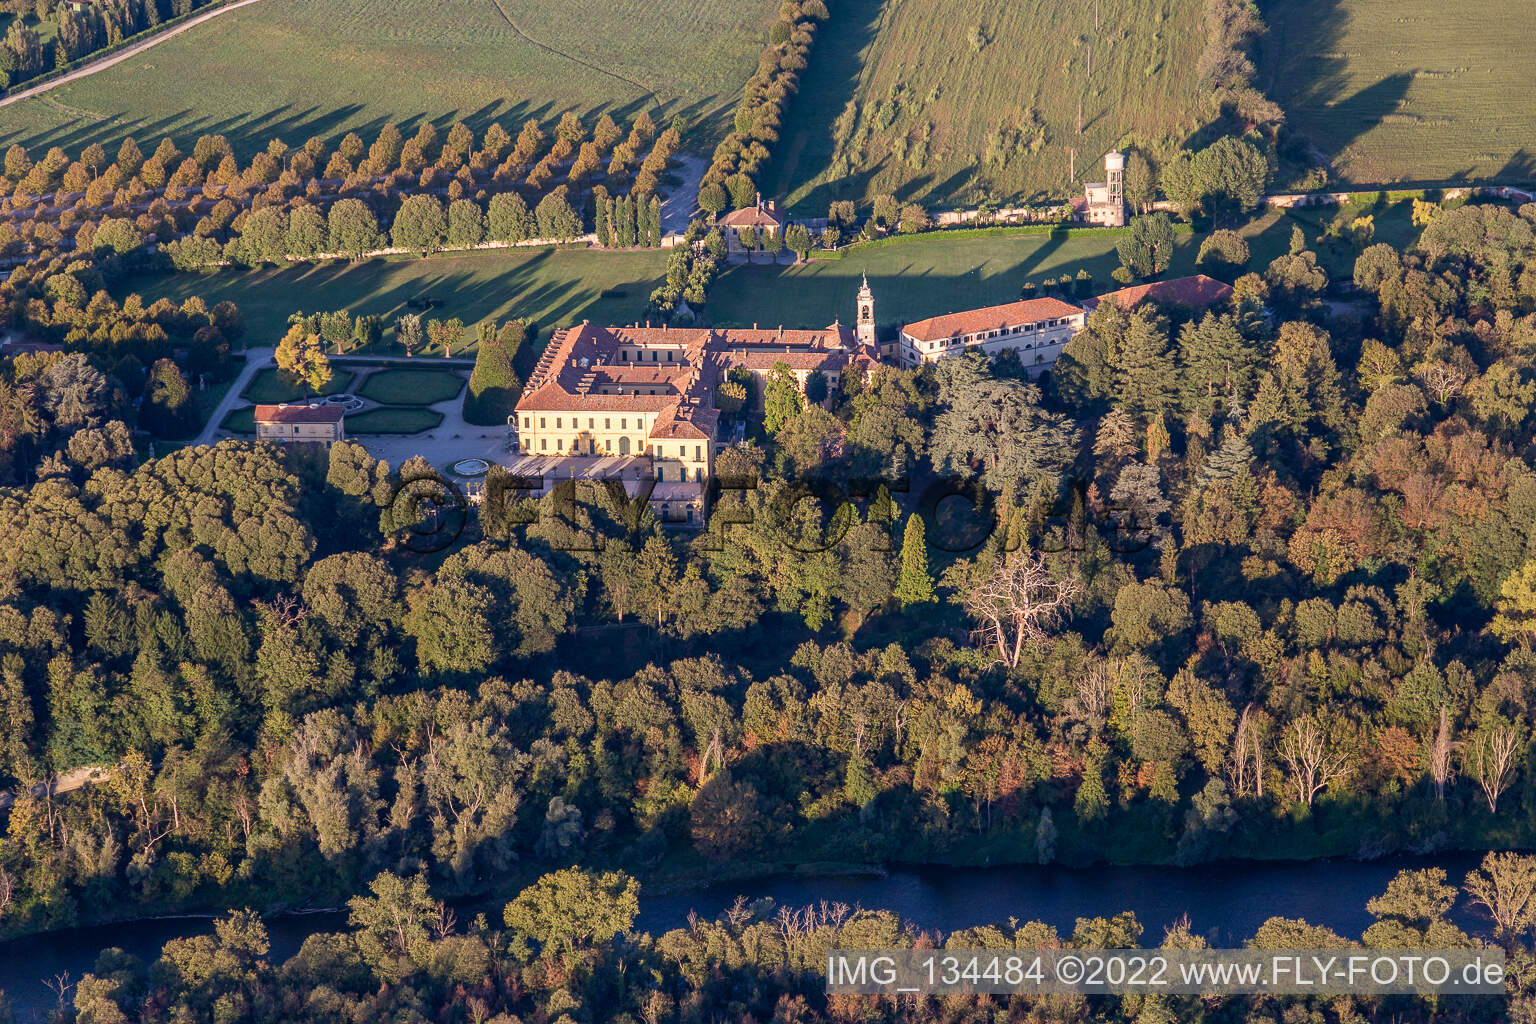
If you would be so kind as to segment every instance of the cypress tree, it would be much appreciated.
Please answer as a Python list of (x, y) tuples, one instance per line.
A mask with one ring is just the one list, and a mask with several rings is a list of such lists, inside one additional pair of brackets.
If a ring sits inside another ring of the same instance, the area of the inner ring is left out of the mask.
[(909, 517), (905, 530), (901, 555), (901, 569), (894, 595), (904, 608), (915, 604), (930, 603), (934, 597), (934, 582), (929, 570), (923, 521), (916, 513)]
[(594, 228), (598, 243), (602, 247), (607, 248), (611, 247), (611, 209), (607, 190), (601, 186), (595, 186), (593, 190), (594, 210)]
[(471, 424), (487, 426), (505, 424), (514, 407), (519, 386), (513, 371), (511, 351), (521, 344), (526, 334), (526, 327), (519, 321), (510, 321), (498, 334), (488, 330), (483, 330), (464, 406), (465, 420)]
[(617, 243), (620, 248), (629, 248), (634, 246), (634, 225), (633, 206), (631, 198), (627, 195), (619, 197), (616, 206), (616, 231)]
[(661, 204), (658, 197), (652, 196), (649, 203), (648, 212), (648, 222), (649, 238), (648, 243), (650, 247), (659, 247), (661, 243)]

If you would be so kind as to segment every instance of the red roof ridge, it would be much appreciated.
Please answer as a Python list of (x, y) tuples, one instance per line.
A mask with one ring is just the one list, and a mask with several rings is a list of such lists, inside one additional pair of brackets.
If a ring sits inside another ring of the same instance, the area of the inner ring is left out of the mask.
[(921, 341), (931, 341), (1010, 325), (1028, 323), (1083, 313), (1082, 308), (1052, 297), (1041, 297), (931, 317), (906, 325), (902, 333)]
[(344, 409), (338, 405), (322, 404), (314, 405), (281, 403), (279, 404), (260, 404), (255, 407), (254, 420), (258, 422), (281, 423), (341, 423), (345, 415)]

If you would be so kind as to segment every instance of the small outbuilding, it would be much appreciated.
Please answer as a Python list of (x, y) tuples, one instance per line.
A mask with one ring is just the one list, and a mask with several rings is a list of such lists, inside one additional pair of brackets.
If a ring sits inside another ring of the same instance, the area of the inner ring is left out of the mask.
[(258, 440), (270, 440), (288, 443), (320, 443), (328, 446), (345, 439), (344, 428), (345, 410), (335, 405), (276, 404), (256, 406), (254, 418)]

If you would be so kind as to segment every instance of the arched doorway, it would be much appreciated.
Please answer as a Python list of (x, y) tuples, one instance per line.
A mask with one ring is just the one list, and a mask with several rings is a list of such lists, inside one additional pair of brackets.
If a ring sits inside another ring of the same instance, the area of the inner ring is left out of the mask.
[(619, 455), (624, 456), (629, 455), (631, 448), (629, 436), (622, 436), (619, 441)]

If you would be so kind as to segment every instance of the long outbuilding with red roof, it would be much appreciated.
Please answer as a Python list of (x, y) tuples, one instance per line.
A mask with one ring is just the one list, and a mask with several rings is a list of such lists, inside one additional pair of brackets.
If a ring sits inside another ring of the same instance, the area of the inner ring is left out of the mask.
[(1082, 308), (1055, 298), (1037, 298), (933, 317), (906, 325), (902, 330), (896, 356), (901, 365), (908, 368), (973, 351), (980, 351), (992, 358), (1007, 349), (1015, 350), (1028, 372), (1039, 374), (1053, 364), (1066, 342), (1083, 326), (1086, 314)]

